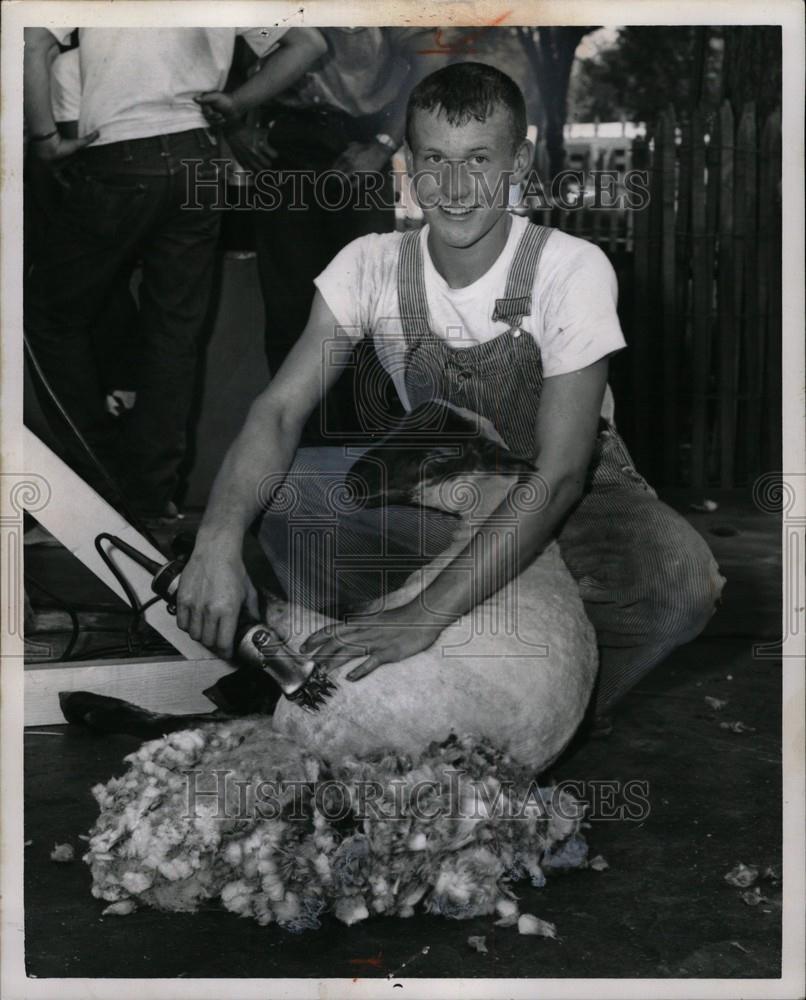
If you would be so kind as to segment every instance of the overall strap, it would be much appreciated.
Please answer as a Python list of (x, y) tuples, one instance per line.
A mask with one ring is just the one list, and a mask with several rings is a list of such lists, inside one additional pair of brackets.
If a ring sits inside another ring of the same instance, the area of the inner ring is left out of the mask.
[(398, 262), (398, 272), (397, 276), (399, 313), (407, 346), (411, 348), (425, 338), (430, 336), (430, 330), (424, 273), (424, 264), (420, 244), (420, 230), (409, 230), (403, 235)]
[(532, 293), (536, 273), (544, 246), (552, 232), (551, 228), (529, 223), (526, 228), (519, 242), (509, 269), (503, 297), (497, 300), (492, 317), (492, 321), (502, 321), (508, 323), (511, 328), (518, 328), (524, 316), (530, 315), (532, 310)]

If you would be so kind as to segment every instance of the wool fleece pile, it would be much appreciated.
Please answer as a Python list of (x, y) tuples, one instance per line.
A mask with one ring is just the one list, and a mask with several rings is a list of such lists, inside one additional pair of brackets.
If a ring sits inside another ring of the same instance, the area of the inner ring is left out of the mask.
[(143, 905), (166, 911), (194, 911), (207, 901), (218, 900), (226, 909), (264, 925), (275, 923), (296, 932), (318, 928), (322, 916), (330, 912), (347, 925), (380, 914), (409, 917), (419, 910), (458, 919), (494, 913), (518, 914), (512, 884), (523, 877), (542, 887), (546, 870), (584, 866), (588, 848), (579, 831), (584, 808), (563, 790), (537, 787), (533, 773), (484, 739), (454, 735), (416, 755), (385, 752), (329, 760), (274, 731), (267, 716), (253, 716), (182, 731), (144, 744), (127, 758), (127, 773), (92, 789), (100, 808), (83, 860), (92, 868), (93, 895), (110, 903), (105, 912), (126, 914)]

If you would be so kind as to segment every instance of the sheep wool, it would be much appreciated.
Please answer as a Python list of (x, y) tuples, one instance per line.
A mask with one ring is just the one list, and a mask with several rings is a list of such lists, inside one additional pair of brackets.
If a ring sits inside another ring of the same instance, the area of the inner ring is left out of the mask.
[[(354, 684), (343, 679), (358, 659), (329, 672), (338, 687), (319, 712), (311, 714), (290, 701), (281, 698), (274, 715), (276, 730), (327, 755), (371, 753), (393, 742), (395, 748), (413, 754), (452, 731), (478, 733), (538, 773), (548, 767), (568, 744), (581, 720), (590, 697), (599, 661), (594, 630), (586, 615), (577, 586), (563, 560), (557, 542), (552, 542), (518, 577), (443, 631), (436, 644), (398, 664), (386, 664)], [(278, 601), (267, 611), (272, 623), (294, 648), (330, 620), (309, 610)], [(431, 569), (427, 566), (423, 575), (388, 598), (388, 607), (406, 602), (409, 588), (421, 592)]]
[(539, 887), (556, 854), (564, 854), (575, 865), (584, 865), (587, 847), (579, 832), (584, 808), (564, 790), (538, 787), (531, 771), (488, 741), (456, 733), (413, 756), (397, 750), (327, 758), (276, 732), (267, 716), (251, 716), (239, 720), (214, 723), (149, 742), (127, 757), (126, 773), (92, 789), (100, 808), (83, 859), (91, 868), (93, 895), (109, 904), (103, 913), (125, 916), (141, 904), (165, 911), (194, 911), (207, 901), (217, 900), (225, 909), (263, 925), (274, 923), (296, 932), (317, 928), (323, 915), (331, 914), (348, 925), (375, 915), (411, 916), (418, 910), (457, 919), (497, 913), (518, 920), (511, 883), (526, 877)]

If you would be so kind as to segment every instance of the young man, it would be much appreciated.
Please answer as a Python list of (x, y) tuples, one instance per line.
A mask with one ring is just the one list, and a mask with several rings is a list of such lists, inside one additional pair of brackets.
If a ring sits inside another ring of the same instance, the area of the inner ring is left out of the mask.
[[(178, 623), (196, 638), (227, 656), (239, 607), (254, 596), (240, 557), (243, 533), (259, 512), (261, 491), (289, 471), (305, 418), (338, 375), (338, 365), (322, 367), (329, 343), (373, 335), (406, 408), (437, 397), (488, 417), (512, 451), (536, 460), (547, 501), (539, 510), (518, 511), (518, 552), (515, 561), (497, 558), (495, 517), (483, 524), (460, 557), (474, 572), (441, 572), (416, 602), (310, 635), (305, 645), (312, 657), (334, 666), (352, 659), (359, 644), (369, 655), (349, 676), (355, 680), (384, 663), (399, 662), (433, 644), (447, 619), (455, 620), (509, 581), (556, 535), (599, 637), (601, 670), (595, 710), (603, 713), (670, 650), (698, 634), (711, 615), (723, 582), (705, 542), (683, 519), (663, 504), (634, 468), (613, 426), (601, 418), (609, 355), (625, 346), (616, 313), (616, 286), (612, 268), (598, 247), (565, 234), (533, 225), (507, 212), (508, 186), (523, 180), (531, 164), (523, 97), (509, 77), (483, 64), (463, 63), (442, 69), (423, 80), (409, 98), (407, 127), (408, 159), (427, 225), (419, 232), (363, 237), (342, 250), (316, 281), (317, 291), (305, 332), (267, 391), (257, 399), (218, 476), (179, 593)], [(513, 514), (505, 500), (496, 513)]]
[[(25, 29), (25, 116), (30, 147), (41, 162), (56, 165), (70, 158), (71, 185), (41, 241), (25, 282), (25, 331), (38, 364), (60, 403), (107, 469), (122, 478), (130, 505), (146, 518), (175, 514), (173, 499), (184, 454), (186, 425), (192, 396), (199, 340), (210, 299), (219, 226), (220, 145), (207, 121), (233, 118), (284, 89), (321, 55), (325, 46), (316, 29), (250, 28), (89, 28), (78, 29), (81, 88), (78, 139), (63, 138), (54, 122), (50, 90), (50, 62), (74, 29)], [(139, 313), (140, 366), (137, 403), (118, 442), (107, 421), (90, 334), (110, 290), (140, 257), (144, 261)], [(223, 93), (238, 33), (266, 60), (260, 71), (234, 93)], [(64, 444), (76, 468), (97, 486), (82, 450), (69, 437)]]

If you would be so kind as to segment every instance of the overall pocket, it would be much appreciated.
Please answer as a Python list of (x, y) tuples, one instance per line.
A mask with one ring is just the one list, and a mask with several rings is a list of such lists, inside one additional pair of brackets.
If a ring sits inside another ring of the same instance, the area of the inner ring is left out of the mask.
[(656, 496), (655, 492), (643, 476), (637, 471), (624, 441), (614, 429), (606, 429), (601, 431), (597, 438), (592, 465), (592, 484), (599, 487), (607, 486), (638, 491)]

